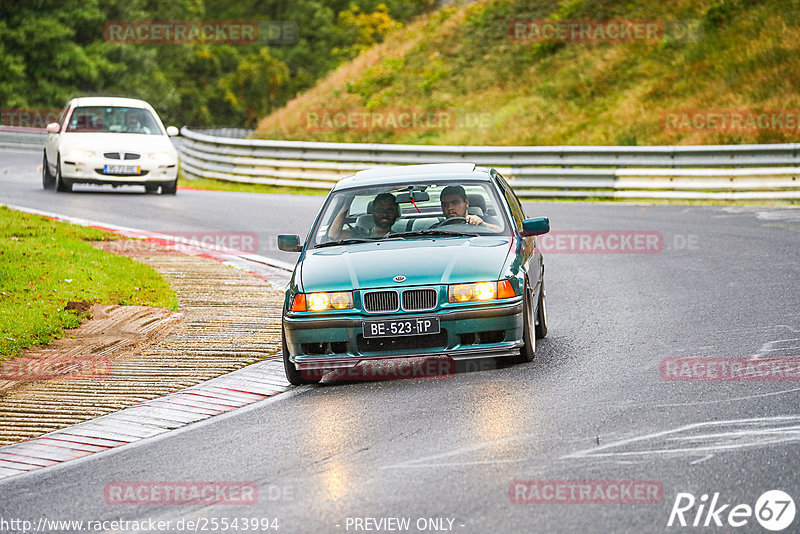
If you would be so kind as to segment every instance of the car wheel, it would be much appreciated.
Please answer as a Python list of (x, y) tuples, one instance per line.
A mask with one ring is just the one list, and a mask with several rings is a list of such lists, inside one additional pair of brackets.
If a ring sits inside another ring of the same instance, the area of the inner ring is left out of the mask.
[(520, 354), (516, 361), (520, 363), (530, 362), (534, 359), (535, 355), (536, 335), (535, 334), (534, 313), (532, 309), (530, 294), (530, 289), (526, 280), (524, 288), (523, 305), (523, 346), (520, 350)]
[(548, 327), (547, 329), (546, 297), (544, 279), (542, 279), (536, 314), (535, 334), (537, 339), (542, 339), (547, 335)]
[(177, 179), (172, 182), (161, 183), (161, 195), (175, 195), (177, 191)]
[(61, 171), (60, 160), (60, 154), (57, 158), (55, 182), (56, 187), (56, 191), (61, 192), (72, 192), (72, 183), (63, 178)]
[(147, 193), (155, 193), (158, 191), (159, 185), (157, 184), (145, 184), (145, 189)]
[(290, 360), (285, 338), (285, 334), (282, 329), (282, 351), (285, 373), (288, 381), (293, 385), (315, 384), (320, 382), (323, 374), (320, 370), (314, 370), (304, 373), (297, 370), (295, 366)]
[(50, 173), (47, 160), (46, 153), (44, 153), (43, 156), (42, 173), (42, 177), (43, 189), (47, 190), (53, 188), (55, 181), (54, 176)]

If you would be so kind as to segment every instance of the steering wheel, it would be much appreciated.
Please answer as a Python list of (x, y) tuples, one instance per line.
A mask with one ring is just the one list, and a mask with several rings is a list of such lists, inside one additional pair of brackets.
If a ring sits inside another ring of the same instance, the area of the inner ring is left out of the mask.
[(446, 219), (438, 224), (439, 227), (455, 224), (468, 224), (466, 217), (452, 217)]

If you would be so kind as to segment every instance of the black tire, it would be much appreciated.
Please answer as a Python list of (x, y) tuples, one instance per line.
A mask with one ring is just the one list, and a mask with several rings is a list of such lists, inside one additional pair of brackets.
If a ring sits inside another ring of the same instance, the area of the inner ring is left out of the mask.
[(159, 185), (157, 184), (145, 184), (145, 187), (146, 193), (155, 193), (159, 190)]
[(537, 340), (546, 337), (548, 329), (547, 326), (546, 297), (544, 279), (542, 279), (536, 313), (536, 318), (535, 333)]
[(290, 360), (285, 338), (285, 334), (282, 329), (282, 352), (285, 372), (287, 379), (291, 384), (296, 386), (308, 384), (315, 384), (320, 382), (323, 373), (318, 370), (313, 370), (304, 373), (297, 370), (295, 366)]
[(535, 354), (536, 338), (534, 320), (533, 321), (534, 313), (532, 309), (530, 294), (531, 292), (526, 280), (524, 289), (523, 304), (523, 346), (520, 350), (520, 355), (516, 358), (517, 363), (525, 363), (533, 361)]
[(47, 160), (46, 151), (43, 155), (43, 162), (42, 177), (43, 189), (48, 190), (53, 188), (55, 184), (55, 177), (50, 173)]
[(72, 183), (67, 180), (63, 178), (61, 171), (60, 158), (60, 154), (57, 158), (56, 166), (56, 170), (55, 183), (57, 192), (72, 192)]
[(161, 195), (176, 195), (177, 189), (177, 179), (172, 182), (166, 182), (161, 184)]

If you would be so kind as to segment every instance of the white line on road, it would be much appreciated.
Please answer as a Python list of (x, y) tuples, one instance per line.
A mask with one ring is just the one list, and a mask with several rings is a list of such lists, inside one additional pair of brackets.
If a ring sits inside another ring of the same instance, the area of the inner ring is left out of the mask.
[[(561, 460), (570, 459), (607, 457), (624, 457), (654, 455), (679, 455), (726, 451), (790, 442), (800, 441), (800, 415), (771, 417), (695, 423), (676, 428), (621, 440), (597, 447), (577, 451), (561, 457)], [(713, 428), (713, 432), (685, 435), (690, 432), (701, 431)], [(654, 448), (643, 448), (639, 450), (630, 450), (634, 444), (644, 447), (650, 445)], [(710, 440), (710, 443), (693, 443)], [(727, 431), (726, 426), (732, 427)], [(673, 443), (675, 448), (669, 447)], [(617, 451), (611, 449), (623, 449)]]

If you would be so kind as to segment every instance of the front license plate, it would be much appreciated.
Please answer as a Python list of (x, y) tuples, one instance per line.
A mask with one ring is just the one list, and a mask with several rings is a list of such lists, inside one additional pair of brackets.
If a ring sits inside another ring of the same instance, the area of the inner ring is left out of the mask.
[(438, 317), (420, 317), (422, 318), (362, 321), (362, 331), (365, 338), (402, 336), (415, 335), (436, 334), (440, 332), (440, 321)]
[(123, 175), (138, 175), (140, 172), (140, 166), (122, 165), (104, 165), (104, 174)]

